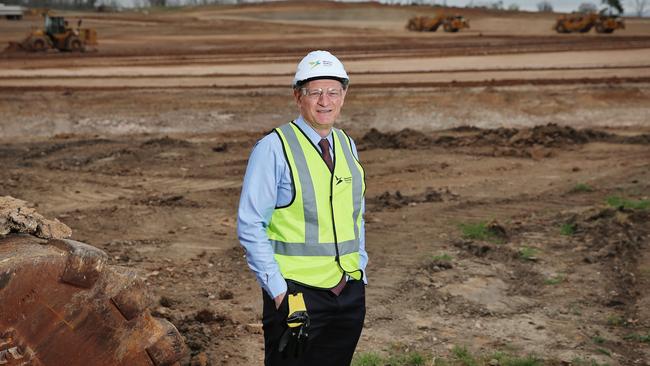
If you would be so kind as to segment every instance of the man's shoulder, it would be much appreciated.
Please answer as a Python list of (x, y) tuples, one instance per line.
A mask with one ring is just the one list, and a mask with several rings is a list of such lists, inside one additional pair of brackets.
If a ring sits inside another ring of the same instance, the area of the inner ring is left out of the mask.
[(282, 140), (278, 131), (280, 131), (280, 133), (285, 132), (288, 127), (290, 129), (295, 126), (300, 130), (300, 126), (292, 122), (288, 122), (274, 128), (267, 132), (267, 133), (263, 138), (259, 140), (257, 144), (261, 143), (270, 145), (275, 146), (282, 146)]
[(336, 127), (332, 127), (332, 130), (336, 132), (339, 132), (345, 136), (346, 138), (351, 139), (350, 135), (344, 130), (344, 129)]
[(349, 143), (351, 149), (354, 156), (358, 159), (358, 153), (356, 144), (353, 138), (342, 129), (337, 128), (333, 128), (334, 131), (338, 131), (342, 134), (344, 139), (345, 139), (350, 142)]
[(333, 127), (333, 131), (341, 133), (344, 138), (350, 141), (352, 145), (354, 145), (354, 141), (352, 137), (344, 130), (339, 128)]
[(275, 129), (274, 129), (270, 131), (257, 142), (260, 143), (273, 143), (280, 142), (279, 136), (278, 135)]
[(281, 141), (278, 135), (275, 131), (275, 128), (269, 132), (256, 143), (254, 149), (257, 150), (272, 151), (282, 147)]

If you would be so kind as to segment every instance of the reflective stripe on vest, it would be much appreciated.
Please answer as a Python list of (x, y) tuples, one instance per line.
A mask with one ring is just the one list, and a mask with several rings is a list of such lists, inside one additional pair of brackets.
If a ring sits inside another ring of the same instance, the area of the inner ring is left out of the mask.
[[(288, 123), (275, 130), (282, 142), (287, 162), (290, 168), (295, 197), (289, 206), (276, 208), (267, 227), (267, 232), (283, 277), (314, 287), (329, 288), (336, 286), (345, 270), (352, 278), (360, 279), (359, 262), (359, 229), (361, 221), (361, 209), (365, 186), (363, 169), (353, 155), (348, 137), (341, 130), (333, 129), (334, 173), (330, 172), (322, 158), (320, 152), (296, 125)], [(337, 253), (340, 265), (336, 263)]]
[[(280, 255), (295, 256), (336, 256), (336, 249), (334, 243), (311, 244), (297, 243), (285, 243), (273, 240), (270, 240), (275, 253)], [(359, 251), (359, 242), (356, 240), (350, 240), (352, 241), (338, 242), (338, 249), (339, 255), (351, 254)]]

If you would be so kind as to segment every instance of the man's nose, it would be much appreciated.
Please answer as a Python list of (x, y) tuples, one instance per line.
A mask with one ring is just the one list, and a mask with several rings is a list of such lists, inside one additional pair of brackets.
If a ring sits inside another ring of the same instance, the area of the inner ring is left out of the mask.
[(328, 93), (321, 93), (318, 99), (318, 104), (321, 105), (326, 105), (333, 100), (326, 94)]

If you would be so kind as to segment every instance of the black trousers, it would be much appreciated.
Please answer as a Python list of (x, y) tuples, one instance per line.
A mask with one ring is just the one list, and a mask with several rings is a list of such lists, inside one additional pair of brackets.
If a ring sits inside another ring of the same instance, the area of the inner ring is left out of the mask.
[(295, 284), (296, 291), (302, 292), (311, 324), (309, 330), (309, 342), (305, 353), (299, 358), (285, 358), (278, 351), (279, 338), (287, 327), (286, 320), (288, 313), (288, 295), (283, 301), (280, 308), (276, 310), (274, 301), (263, 289), (263, 324), (265, 347), (265, 366), (349, 366), (362, 330), (365, 316), (365, 286), (362, 280), (350, 280), (338, 297), (328, 290), (319, 290)]

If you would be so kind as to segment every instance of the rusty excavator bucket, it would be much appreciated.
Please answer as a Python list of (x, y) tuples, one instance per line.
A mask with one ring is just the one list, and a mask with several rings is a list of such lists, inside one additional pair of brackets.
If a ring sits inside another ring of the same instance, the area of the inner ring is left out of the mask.
[(20, 42), (16, 42), (10, 41), (4, 51), (5, 52), (40, 52), (47, 51), (51, 46), (45, 35), (41, 34), (38, 30), (29, 34), (25, 39)]
[(8, 45), (5, 49), (4, 51), (7, 52), (11, 52), (24, 51), (24, 50), (21, 43), (16, 42), (12, 42), (10, 41)]
[(32, 52), (29, 41), (30, 37), (27, 37), (27, 38), (20, 42), (14, 42), (12, 41), (8, 42), (8, 46), (4, 49), (4, 52)]
[(0, 364), (17, 365), (52, 366), (105, 366), (114, 365), (147, 366), (177, 365), (187, 352), (183, 339), (175, 327), (166, 320), (153, 317), (148, 309), (152, 301), (143, 281), (133, 270), (109, 265), (105, 252), (86, 244), (68, 239), (72, 231), (62, 223), (45, 219), (25, 206), (25, 202), (8, 197), (0, 197)]

